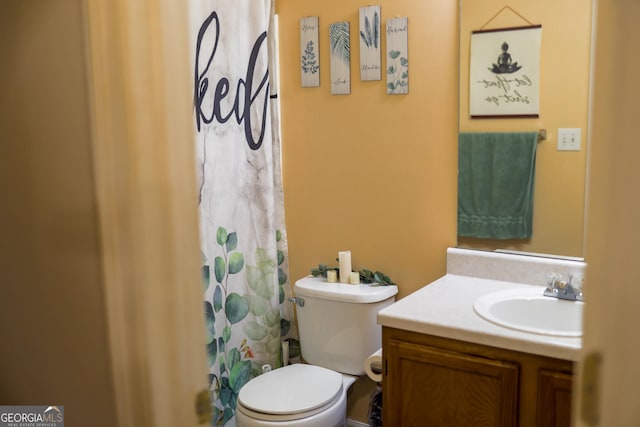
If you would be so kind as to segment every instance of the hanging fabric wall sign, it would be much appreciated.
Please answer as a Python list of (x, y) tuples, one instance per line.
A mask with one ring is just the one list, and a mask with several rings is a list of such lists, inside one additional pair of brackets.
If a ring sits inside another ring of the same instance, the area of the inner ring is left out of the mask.
[(499, 29), (473, 31), (471, 38), (470, 77), (469, 85), (470, 101), (470, 114), (471, 118), (490, 117), (540, 117), (540, 71), (541, 25)]

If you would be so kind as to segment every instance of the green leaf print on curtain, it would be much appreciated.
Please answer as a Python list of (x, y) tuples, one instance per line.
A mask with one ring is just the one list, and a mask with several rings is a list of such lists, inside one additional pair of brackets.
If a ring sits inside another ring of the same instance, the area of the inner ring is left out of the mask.
[[(279, 308), (283, 293), (282, 289), (287, 281), (284, 271), (276, 273), (276, 269), (286, 260), (280, 250), (276, 259), (270, 258), (264, 249), (257, 248), (254, 255), (255, 265), (245, 265), (243, 253), (234, 250), (239, 246), (237, 233), (229, 233), (222, 227), (218, 227), (216, 240), (221, 254), (214, 258), (215, 284), (211, 283), (208, 264), (203, 267), (203, 279), (206, 292), (210, 286), (214, 286), (212, 302), (205, 300), (205, 315), (207, 330), (207, 348), (209, 364), (213, 367), (218, 363), (219, 373), (210, 374), (209, 381), (213, 396), (213, 425), (222, 426), (232, 419), (235, 413), (238, 394), (243, 385), (261, 372), (262, 363), (270, 363), (274, 368), (282, 365), (280, 349), (282, 338), (288, 334), (290, 327), (290, 321), (282, 317)], [(233, 281), (241, 282), (242, 277), (246, 278), (247, 294), (243, 295), (232, 291)], [(293, 338), (287, 338), (293, 349), (292, 357), (298, 357), (299, 342)], [(236, 333), (243, 336), (238, 345), (233, 344)], [(276, 289), (280, 291), (276, 302)]]
[[(281, 342), (288, 341), (290, 358), (294, 361), (300, 355), (293, 306), (286, 300), (292, 293), (288, 272), (288, 255), (283, 198), (279, 112), (277, 85), (275, 7), (274, 0), (192, 1), (191, 32), (194, 82), (192, 88), (201, 251), (203, 255), (202, 277), (204, 290), (205, 338), (209, 364), (209, 382), (211, 391), (214, 426), (234, 427), (237, 398), (242, 387), (262, 371), (262, 366), (268, 364), (275, 368), (281, 367)], [(223, 96), (218, 89), (229, 88)], [(250, 87), (250, 99), (245, 96)]]
[[(239, 347), (229, 346), (233, 333), (234, 325), (242, 321), (249, 314), (249, 303), (248, 298), (230, 290), (230, 276), (239, 274), (244, 266), (244, 258), (242, 253), (235, 251), (238, 242), (236, 233), (228, 233), (224, 227), (217, 227), (216, 240), (222, 255), (214, 257), (215, 287), (213, 294), (213, 304), (205, 300), (205, 316), (207, 328), (207, 346), (208, 358), (210, 366), (219, 363), (219, 373), (210, 374), (209, 380), (214, 399), (213, 416), (213, 425), (225, 425), (235, 414), (237, 397), (241, 387), (253, 377), (253, 367), (251, 361), (253, 353), (246, 340), (242, 340)], [(209, 270), (209, 266), (205, 265), (203, 268), (206, 291), (211, 285)], [(221, 330), (221, 334), (215, 333)]]

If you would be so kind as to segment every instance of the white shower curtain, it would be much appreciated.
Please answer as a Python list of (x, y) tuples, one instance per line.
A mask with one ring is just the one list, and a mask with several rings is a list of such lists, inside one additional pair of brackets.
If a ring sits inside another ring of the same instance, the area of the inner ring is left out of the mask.
[(194, 115), (198, 174), (205, 309), (207, 324), (206, 342), (210, 368), (210, 382), (213, 404), (213, 425), (235, 426), (236, 401), (240, 388), (260, 372), (263, 365), (281, 366), (281, 342), (288, 341), (293, 358), (300, 353), (293, 320), (293, 308), (286, 300), (291, 294), (287, 265), (287, 244), (282, 193), (278, 101), (275, 89), (277, 84), (275, 55), (276, 47), (272, 0), (192, 0), (191, 17), (192, 24)]

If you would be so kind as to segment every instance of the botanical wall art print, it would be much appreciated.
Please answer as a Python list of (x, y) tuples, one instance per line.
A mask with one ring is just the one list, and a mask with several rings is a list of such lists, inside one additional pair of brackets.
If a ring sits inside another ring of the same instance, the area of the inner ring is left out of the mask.
[(373, 6), (363, 7), (359, 9), (359, 27), (360, 49), (360, 77), (361, 81), (381, 80), (381, 54), (380, 31), (380, 6)]
[(301, 87), (316, 87), (320, 86), (320, 62), (318, 38), (318, 16), (305, 17), (300, 19), (300, 38), (301, 72)]
[(387, 88), (387, 94), (408, 94), (408, 17), (388, 19), (386, 22), (386, 38), (387, 54), (386, 58)]
[(540, 69), (541, 25), (532, 26), (475, 31), (471, 35), (470, 72), (469, 92), (470, 96), (470, 118), (493, 117), (539, 117), (540, 103)]
[(330, 47), (331, 81), (331, 94), (350, 94), (350, 26), (349, 22), (336, 22), (329, 25)]

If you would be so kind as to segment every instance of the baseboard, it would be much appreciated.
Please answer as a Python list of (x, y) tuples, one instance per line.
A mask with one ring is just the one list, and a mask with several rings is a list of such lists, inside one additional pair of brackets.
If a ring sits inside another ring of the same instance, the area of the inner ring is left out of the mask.
[(347, 419), (347, 427), (369, 427), (369, 424), (364, 423), (350, 419)]

